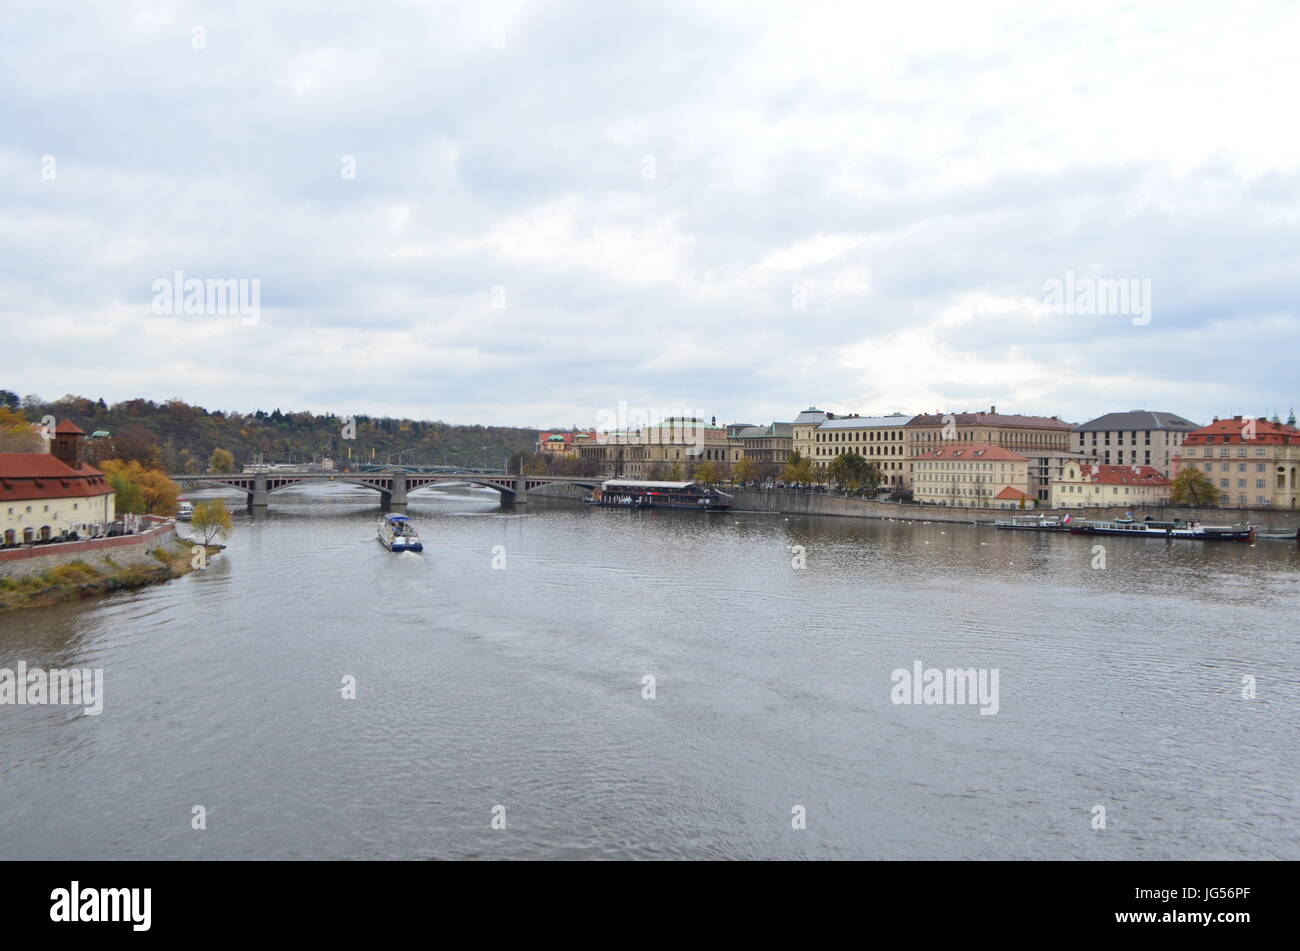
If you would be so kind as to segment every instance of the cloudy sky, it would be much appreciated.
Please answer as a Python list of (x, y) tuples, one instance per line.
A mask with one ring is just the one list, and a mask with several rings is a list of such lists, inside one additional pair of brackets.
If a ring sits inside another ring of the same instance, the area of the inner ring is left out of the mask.
[[(1300, 401), (1300, 125), (1295, 122), (1300, 14), (1295, 4), (663, 2), (288, 3), (6, 2), (0, 12), (0, 387), (24, 394), (180, 398), (216, 409), (313, 409), (517, 425), (588, 425), (613, 408), (700, 412), (727, 421), (787, 420), (807, 405), (866, 414), (986, 408), (1083, 420), (1110, 410), (1166, 409), (1206, 422), (1212, 415), (1282, 413)], [(183, 277), (260, 281), (257, 316), (157, 314), (155, 281)], [(1047, 299), (1051, 281), (1125, 280), (1150, 289), (1150, 313), (1068, 313)]]

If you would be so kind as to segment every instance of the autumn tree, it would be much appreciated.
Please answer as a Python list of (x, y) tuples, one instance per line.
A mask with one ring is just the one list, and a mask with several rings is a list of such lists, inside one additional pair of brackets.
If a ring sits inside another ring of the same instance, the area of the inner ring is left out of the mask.
[(719, 473), (717, 465), (711, 461), (704, 461), (696, 465), (692, 474), (693, 481), (704, 483), (713, 483), (719, 481)]
[(213, 499), (196, 505), (191, 520), (191, 527), (201, 536), (204, 545), (210, 545), (217, 536), (229, 537), (233, 529), (233, 519), (223, 499)]
[(1218, 504), (1220, 492), (1208, 475), (1200, 469), (1187, 465), (1177, 473), (1171, 482), (1171, 500), (1173, 504), (1201, 507), (1212, 507)]
[(115, 508), (117, 512), (166, 516), (175, 516), (180, 491), (179, 486), (158, 469), (147, 469), (135, 460), (129, 462), (117, 459), (109, 459), (102, 464), (102, 469), (116, 493)]
[(783, 474), (785, 481), (799, 483), (812, 483), (815, 478), (814, 468), (811, 459), (803, 456), (797, 452), (792, 452)]
[(233, 454), (226, 449), (216, 448), (211, 454), (209, 460), (208, 471), (214, 473), (230, 473), (235, 471), (235, 460)]
[(0, 452), (41, 452), (44, 448), (43, 440), (28, 421), (24, 412), (0, 404)]
[(741, 460), (734, 466), (733, 475), (736, 482), (746, 483), (756, 481), (761, 477), (759, 464), (755, 460), (748, 456), (742, 456)]

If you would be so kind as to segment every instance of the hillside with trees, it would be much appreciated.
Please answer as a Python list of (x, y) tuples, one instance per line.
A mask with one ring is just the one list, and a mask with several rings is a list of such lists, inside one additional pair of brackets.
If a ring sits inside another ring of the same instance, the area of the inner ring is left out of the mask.
[(21, 396), (0, 388), (0, 408), (37, 423), (46, 416), (74, 422), (89, 434), (108, 431), (110, 438), (87, 441), (87, 454), (93, 461), (114, 458), (159, 467), (174, 473), (202, 473), (214, 462), (218, 468), (243, 468), (258, 457), (267, 463), (309, 463), (329, 456), (340, 467), (349, 462), (401, 463), (408, 465), (451, 465), (481, 468), (500, 468), (510, 456), (534, 450), (537, 430), (511, 427), (459, 426), (441, 422), (358, 415), (354, 417), (256, 409), (250, 412), (210, 410), (174, 398), (160, 403), (141, 398), (108, 404), (104, 400), (70, 395), (49, 402), (36, 395)]

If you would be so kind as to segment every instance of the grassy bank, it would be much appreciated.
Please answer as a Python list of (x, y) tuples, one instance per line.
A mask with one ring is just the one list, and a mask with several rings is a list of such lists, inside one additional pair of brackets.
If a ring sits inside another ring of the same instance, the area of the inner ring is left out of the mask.
[[(0, 612), (49, 605), (170, 580), (192, 571), (193, 543), (174, 538), (170, 543), (150, 550), (150, 563), (119, 565), (110, 557), (99, 558), (99, 567), (80, 560), (61, 565), (39, 575), (10, 578), (0, 577)], [(222, 545), (207, 546), (209, 557), (222, 549)]]

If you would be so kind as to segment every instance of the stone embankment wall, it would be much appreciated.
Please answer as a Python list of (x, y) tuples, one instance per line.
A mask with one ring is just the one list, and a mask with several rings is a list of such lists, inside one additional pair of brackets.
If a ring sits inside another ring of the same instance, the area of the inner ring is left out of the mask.
[[(1031, 509), (1027, 510), (953, 507), (880, 502), (811, 492), (726, 489), (734, 497), (733, 510), (788, 514), (821, 515), (878, 519), (900, 519), (936, 522), (990, 523), (1020, 515), (1038, 514), (1100, 520), (1123, 516), (1130, 511), (1139, 521), (1149, 515), (1156, 520), (1198, 520), (1206, 524), (1251, 524), (1257, 527), (1290, 529), (1300, 526), (1300, 512), (1259, 509), (1225, 509), (1164, 506), (1124, 506), (1077, 509)], [(590, 493), (576, 486), (548, 485), (531, 490), (528, 497), (582, 499)]]
[(0, 550), (0, 576), (13, 578), (39, 575), (53, 568), (79, 561), (98, 569), (109, 569), (107, 558), (119, 567), (156, 564), (157, 560), (150, 553), (153, 549), (170, 544), (176, 537), (174, 520), (160, 520), (153, 527), (134, 535)]

